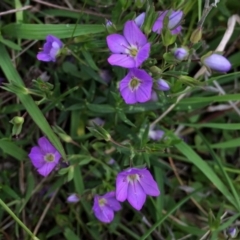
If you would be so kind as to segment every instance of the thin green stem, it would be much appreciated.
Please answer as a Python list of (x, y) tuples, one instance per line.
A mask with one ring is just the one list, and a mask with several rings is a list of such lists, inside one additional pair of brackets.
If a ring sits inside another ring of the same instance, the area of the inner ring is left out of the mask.
[(0, 207), (1, 205), (3, 209), (18, 223), (29, 235), (34, 240), (39, 240), (26, 226), (14, 213), (2, 200), (1, 198), (0, 200)]

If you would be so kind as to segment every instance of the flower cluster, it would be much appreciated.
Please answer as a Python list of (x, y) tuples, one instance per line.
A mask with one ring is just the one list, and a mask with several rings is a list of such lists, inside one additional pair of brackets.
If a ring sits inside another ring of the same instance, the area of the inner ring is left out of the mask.
[[(120, 202), (127, 200), (136, 210), (140, 210), (145, 202), (146, 200), (146, 195), (153, 196), (158, 196), (160, 192), (157, 184), (150, 173), (147, 169), (134, 168), (130, 168), (121, 172), (117, 175), (116, 182), (116, 192), (114, 191), (109, 192), (102, 196), (95, 195), (94, 200), (93, 211), (95, 215), (100, 221), (105, 223), (109, 223), (113, 220), (114, 216), (114, 212), (119, 211), (121, 208)], [(61, 155), (56, 149), (49, 141), (46, 137), (41, 137), (38, 141), (38, 146), (34, 146), (31, 150), (29, 156), (34, 166), (37, 170), (40, 175), (47, 177), (54, 169), (59, 162)], [(80, 201), (80, 197), (74, 193), (69, 195), (67, 199), (67, 203), (76, 203)]]
[(146, 195), (153, 196), (159, 196), (160, 192), (157, 184), (150, 173), (147, 169), (134, 168), (130, 168), (121, 172), (117, 175), (116, 184), (116, 191), (112, 191), (102, 196), (96, 195), (94, 199), (93, 211), (97, 219), (104, 223), (109, 223), (113, 220), (114, 216), (114, 212), (118, 211), (122, 208), (119, 202), (123, 202), (126, 200), (137, 210), (141, 210), (146, 200)]
[[(124, 100), (128, 104), (143, 103), (150, 100), (151, 98), (153, 84), (153, 80), (151, 76), (144, 70), (138, 68), (149, 58), (151, 45), (148, 41), (146, 35), (142, 32), (140, 28), (143, 24), (145, 19), (145, 13), (142, 13), (134, 20), (127, 21), (124, 26), (123, 35), (117, 34), (110, 34), (106, 39), (108, 47), (112, 53), (108, 60), (111, 65), (118, 66), (129, 69), (128, 73), (120, 82), (120, 93)], [(180, 33), (181, 29), (179, 25), (183, 15), (183, 11), (170, 11), (168, 26), (172, 34), (176, 34)], [(160, 34), (164, 26), (163, 25), (165, 17), (168, 15), (169, 11), (165, 11), (163, 12), (159, 12), (159, 16), (153, 26), (152, 31)], [(159, 83), (159, 90), (168, 91), (170, 88), (167, 82), (160, 78)]]

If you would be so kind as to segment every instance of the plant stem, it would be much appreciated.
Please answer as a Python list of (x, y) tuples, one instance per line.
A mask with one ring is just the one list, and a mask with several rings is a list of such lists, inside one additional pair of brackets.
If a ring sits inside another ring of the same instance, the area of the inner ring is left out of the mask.
[(2, 207), (16, 222), (30, 235), (33, 240), (39, 240), (26, 226), (14, 213), (2, 200), (1, 198), (0, 200), (0, 206), (2, 206)]

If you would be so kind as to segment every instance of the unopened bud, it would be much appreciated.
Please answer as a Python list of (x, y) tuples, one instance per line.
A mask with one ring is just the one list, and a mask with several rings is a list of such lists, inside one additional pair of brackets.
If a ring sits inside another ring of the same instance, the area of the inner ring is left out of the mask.
[(172, 10), (170, 15), (169, 17), (168, 28), (171, 30), (175, 29), (180, 23), (183, 17), (183, 11), (174, 11)]
[(135, 21), (136, 25), (140, 28), (141, 28), (144, 22), (146, 13), (144, 12), (142, 13), (138, 16), (136, 17), (134, 21)]
[(176, 59), (181, 61), (182, 60), (188, 56), (188, 54), (189, 54), (187, 49), (185, 48), (177, 48), (173, 50), (173, 53)]
[(227, 230), (227, 235), (232, 238), (236, 238), (238, 234), (238, 229), (236, 227), (232, 227)]
[(10, 122), (13, 124), (19, 125), (24, 123), (24, 118), (22, 117), (17, 116), (13, 118)]
[(144, 6), (145, 0), (135, 0), (135, 3), (138, 8), (142, 8), (143, 4)]
[(74, 193), (74, 194), (69, 195), (67, 198), (67, 202), (70, 203), (75, 203), (79, 202), (80, 199), (78, 195)]
[(228, 72), (231, 68), (231, 63), (223, 56), (219, 54), (214, 53), (209, 56), (203, 56), (201, 59), (202, 63), (208, 68), (215, 71), (222, 73)]
[(22, 127), (24, 122), (24, 118), (22, 117), (17, 116), (15, 117), (9, 122), (13, 124), (12, 131), (12, 136), (16, 135), (16, 136), (20, 134), (22, 130)]
[(193, 44), (198, 43), (202, 38), (202, 29), (203, 28), (199, 27), (193, 31), (191, 35), (190, 40)]
[(162, 91), (168, 91), (170, 88), (169, 84), (164, 80), (163, 79), (159, 79), (157, 82), (158, 86), (158, 89)]

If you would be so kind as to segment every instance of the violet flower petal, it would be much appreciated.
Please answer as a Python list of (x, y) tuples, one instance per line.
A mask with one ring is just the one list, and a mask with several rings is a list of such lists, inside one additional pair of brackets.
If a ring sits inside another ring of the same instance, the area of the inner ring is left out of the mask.
[(162, 30), (163, 26), (164, 19), (167, 13), (167, 11), (162, 11), (164, 12), (159, 12), (159, 16), (155, 22), (152, 28), (152, 31), (157, 33), (160, 34)]
[(38, 173), (44, 176), (45, 177), (49, 175), (55, 167), (57, 164), (57, 162), (47, 162), (49, 163), (45, 163), (42, 167), (38, 168), (38, 170), (36, 171), (40, 172)]
[(42, 150), (38, 147), (34, 146), (36, 147), (32, 147), (30, 154), (28, 155), (31, 160), (33, 165), (35, 166), (33, 167), (39, 168), (43, 166), (45, 164), (44, 157)]
[(58, 45), (60, 49), (63, 45), (62, 41), (58, 38), (52, 35), (48, 35), (46, 38), (46, 41), (49, 42), (56, 42)]
[(131, 91), (128, 86), (122, 90), (121, 91), (121, 95), (123, 98), (126, 104), (133, 104), (137, 103), (136, 93)]
[(160, 194), (160, 192), (158, 186), (156, 182), (153, 178), (149, 171), (147, 169), (143, 169), (141, 172), (141, 177), (139, 182), (143, 189), (146, 194), (152, 196), (159, 196)]
[(114, 212), (110, 207), (106, 206), (102, 207), (95, 208), (97, 209), (94, 212), (95, 215), (97, 219), (98, 219), (102, 222), (105, 223), (109, 223), (113, 220), (114, 216)]
[(150, 46), (150, 43), (145, 44), (141, 49), (140, 47), (140, 50), (138, 52), (137, 56), (136, 57), (136, 67), (141, 65), (143, 62), (149, 58), (150, 48), (151, 44)]
[(146, 195), (143, 189), (138, 181), (137, 181), (133, 183), (129, 183), (128, 194), (127, 199), (130, 204), (137, 210), (140, 210), (145, 202), (146, 200)]
[(46, 137), (41, 137), (40, 139), (39, 137), (38, 143), (39, 147), (43, 150), (41, 151), (44, 151), (44, 153), (55, 153), (56, 151), (55, 147), (52, 145)]
[(133, 20), (132, 20), (125, 22), (123, 33), (124, 37), (126, 38), (129, 43), (129, 44), (134, 46), (138, 45), (139, 47), (145, 45), (147, 43), (147, 39), (146, 37), (139, 28)]
[(117, 175), (116, 184), (116, 199), (121, 202), (125, 201), (127, 199), (128, 189), (128, 183), (125, 175), (120, 173)]
[(135, 60), (131, 57), (127, 55), (123, 54), (113, 54), (108, 58), (108, 62), (112, 65), (120, 66), (126, 68), (131, 68), (135, 67)]
[(39, 52), (37, 55), (37, 59), (40, 61), (48, 62), (53, 60), (51, 59), (53, 58), (49, 57), (51, 56), (43, 52)]
[(129, 44), (123, 36), (119, 34), (112, 34), (108, 36), (107, 37), (106, 39), (108, 47), (111, 51), (113, 53), (126, 53), (127, 49), (128, 51), (127, 46), (128, 48)]
[(182, 28), (183, 27), (179, 26), (178, 27), (172, 30), (171, 31), (172, 34), (175, 35), (180, 33), (182, 29)]
[(136, 90), (136, 96), (137, 102), (143, 103), (149, 100), (150, 100), (151, 96), (152, 86), (152, 84), (148, 82), (143, 83), (139, 88), (137, 92)]
[[(111, 197), (113, 198), (107, 198), (107, 205), (112, 209), (115, 211), (117, 211), (121, 210), (121, 204), (117, 201), (115, 197)], [(106, 195), (105, 196), (106, 198)]]

